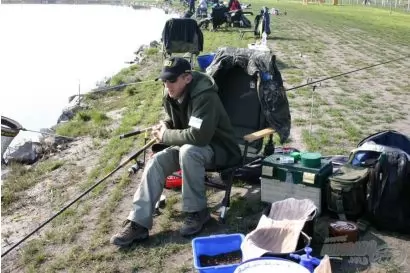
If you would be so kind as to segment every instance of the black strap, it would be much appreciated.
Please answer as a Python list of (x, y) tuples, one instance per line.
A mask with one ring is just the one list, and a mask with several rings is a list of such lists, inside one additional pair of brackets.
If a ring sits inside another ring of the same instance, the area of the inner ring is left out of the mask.
[(345, 221), (347, 220), (345, 213), (345, 211), (343, 203), (343, 199), (342, 190), (334, 190), (334, 193), (336, 197), (335, 203), (336, 205), (337, 213), (339, 217), (340, 220)]
[(379, 207), (386, 184), (388, 177), (388, 168), (386, 162), (386, 161), (382, 162), (378, 162), (380, 163), (376, 164), (377, 168), (375, 171), (375, 176), (376, 182), (379, 186), (378, 188), (377, 197), (375, 205), (375, 209)]

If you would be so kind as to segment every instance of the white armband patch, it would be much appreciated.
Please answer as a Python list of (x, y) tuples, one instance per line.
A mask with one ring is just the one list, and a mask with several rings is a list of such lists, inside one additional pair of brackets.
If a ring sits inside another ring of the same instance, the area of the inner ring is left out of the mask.
[(189, 124), (188, 125), (196, 129), (200, 129), (203, 120), (195, 117), (193, 116), (191, 116), (189, 122)]

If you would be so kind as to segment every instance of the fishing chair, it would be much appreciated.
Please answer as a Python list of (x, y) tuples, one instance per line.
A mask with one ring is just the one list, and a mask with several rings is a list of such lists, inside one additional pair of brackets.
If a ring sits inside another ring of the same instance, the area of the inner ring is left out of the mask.
[[(224, 222), (227, 211), (230, 205), (230, 200), (231, 190), (235, 173), (238, 169), (249, 163), (253, 162), (273, 153), (274, 147), (272, 139), (274, 130), (266, 127), (267, 122), (263, 113), (256, 89), (257, 76), (250, 76), (242, 67), (236, 66), (227, 70), (214, 75), (215, 81), (219, 88), (219, 92), (221, 100), (229, 116), (234, 129), (236, 139), (241, 149), (242, 155), (242, 160), (236, 166), (228, 166), (224, 168), (209, 170), (206, 172), (219, 172), (222, 183), (208, 178), (205, 179), (205, 184), (210, 187), (226, 191), (219, 209), (220, 213), (220, 221)], [(269, 140), (262, 154), (263, 140), (265, 136), (269, 136)]]
[(188, 59), (191, 64), (191, 67), (194, 67), (195, 55), (198, 56), (203, 49), (203, 34), (197, 24), (196, 20), (189, 18), (173, 18), (166, 21), (162, 34), (162, 45), (163, 59), (170, 57), (173, 53), (188, 53), (188, 56), (183, 56)]
[(226, 27), (230, 22), (230, 20), (231, 16), (230, 16), (228, 7), (221, 5), (218, 4), (213, 7), (210, 14), (210, 16), (211, 17), (200, 20), (199, 25), (199, 27), (207, 30), (212, 23), (212, 30), (216, 31), (215, 30), (224, 24), (225, 24)]

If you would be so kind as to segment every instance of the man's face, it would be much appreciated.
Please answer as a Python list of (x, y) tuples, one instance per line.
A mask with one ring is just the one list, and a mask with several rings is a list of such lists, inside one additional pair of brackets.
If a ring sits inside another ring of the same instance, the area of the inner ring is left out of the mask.
[(167, 88), (169, 97), (176, 99), (180, 98), (183, 94), (185, 88), (187, 84), (189, 84), (192, 79), (192, 75), (188, 73), (184, 73), (179, 76), (174, 80), (165, 80), (163, 81), (166, 88)]

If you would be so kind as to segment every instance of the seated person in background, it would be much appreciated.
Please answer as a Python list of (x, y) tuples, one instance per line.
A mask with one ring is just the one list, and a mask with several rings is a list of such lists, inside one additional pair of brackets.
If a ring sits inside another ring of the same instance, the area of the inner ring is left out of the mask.
[(241, 6), (240, 2), (237, 0), (230, 0), (228, 6), (229, 10), (232, 11), (237, 11), (242, 9)]
[(124, 224), (124, 229), (110, 239), (111, 243), (120, 246), (127, 246), (138, 240), (147, 239), (153, 224), (153, 213), (157, 202), (160, 198), (166, 181), (166, 177), (181, 169), (183, 182), (182, 191), (182, 209), (186, 214), (186, 218), (180, 230), (181, 235), (186, 236), (193, 235), (201, 231), (204, 225), (210, 218), (207, 206), (206, 189), (204, 180), (206, 168), (234, 166), (241, 161), (241, 151), (235, 139), (232, 125), (218, 94), (218, 90), (213, 79), (206, 74), (192, 70), (189, 62), (185, 58), (173, 57), (165, 61), (162, 71), (158, 79), (162, 80), (168, 92), (164, 98), (164, 107), (169, 119), (157, 125), (152, 131), (153, 138), (169, 147), (157, 153), (147, 162), (142, 175), (140, 184), (134, 195), (132, 208)]

